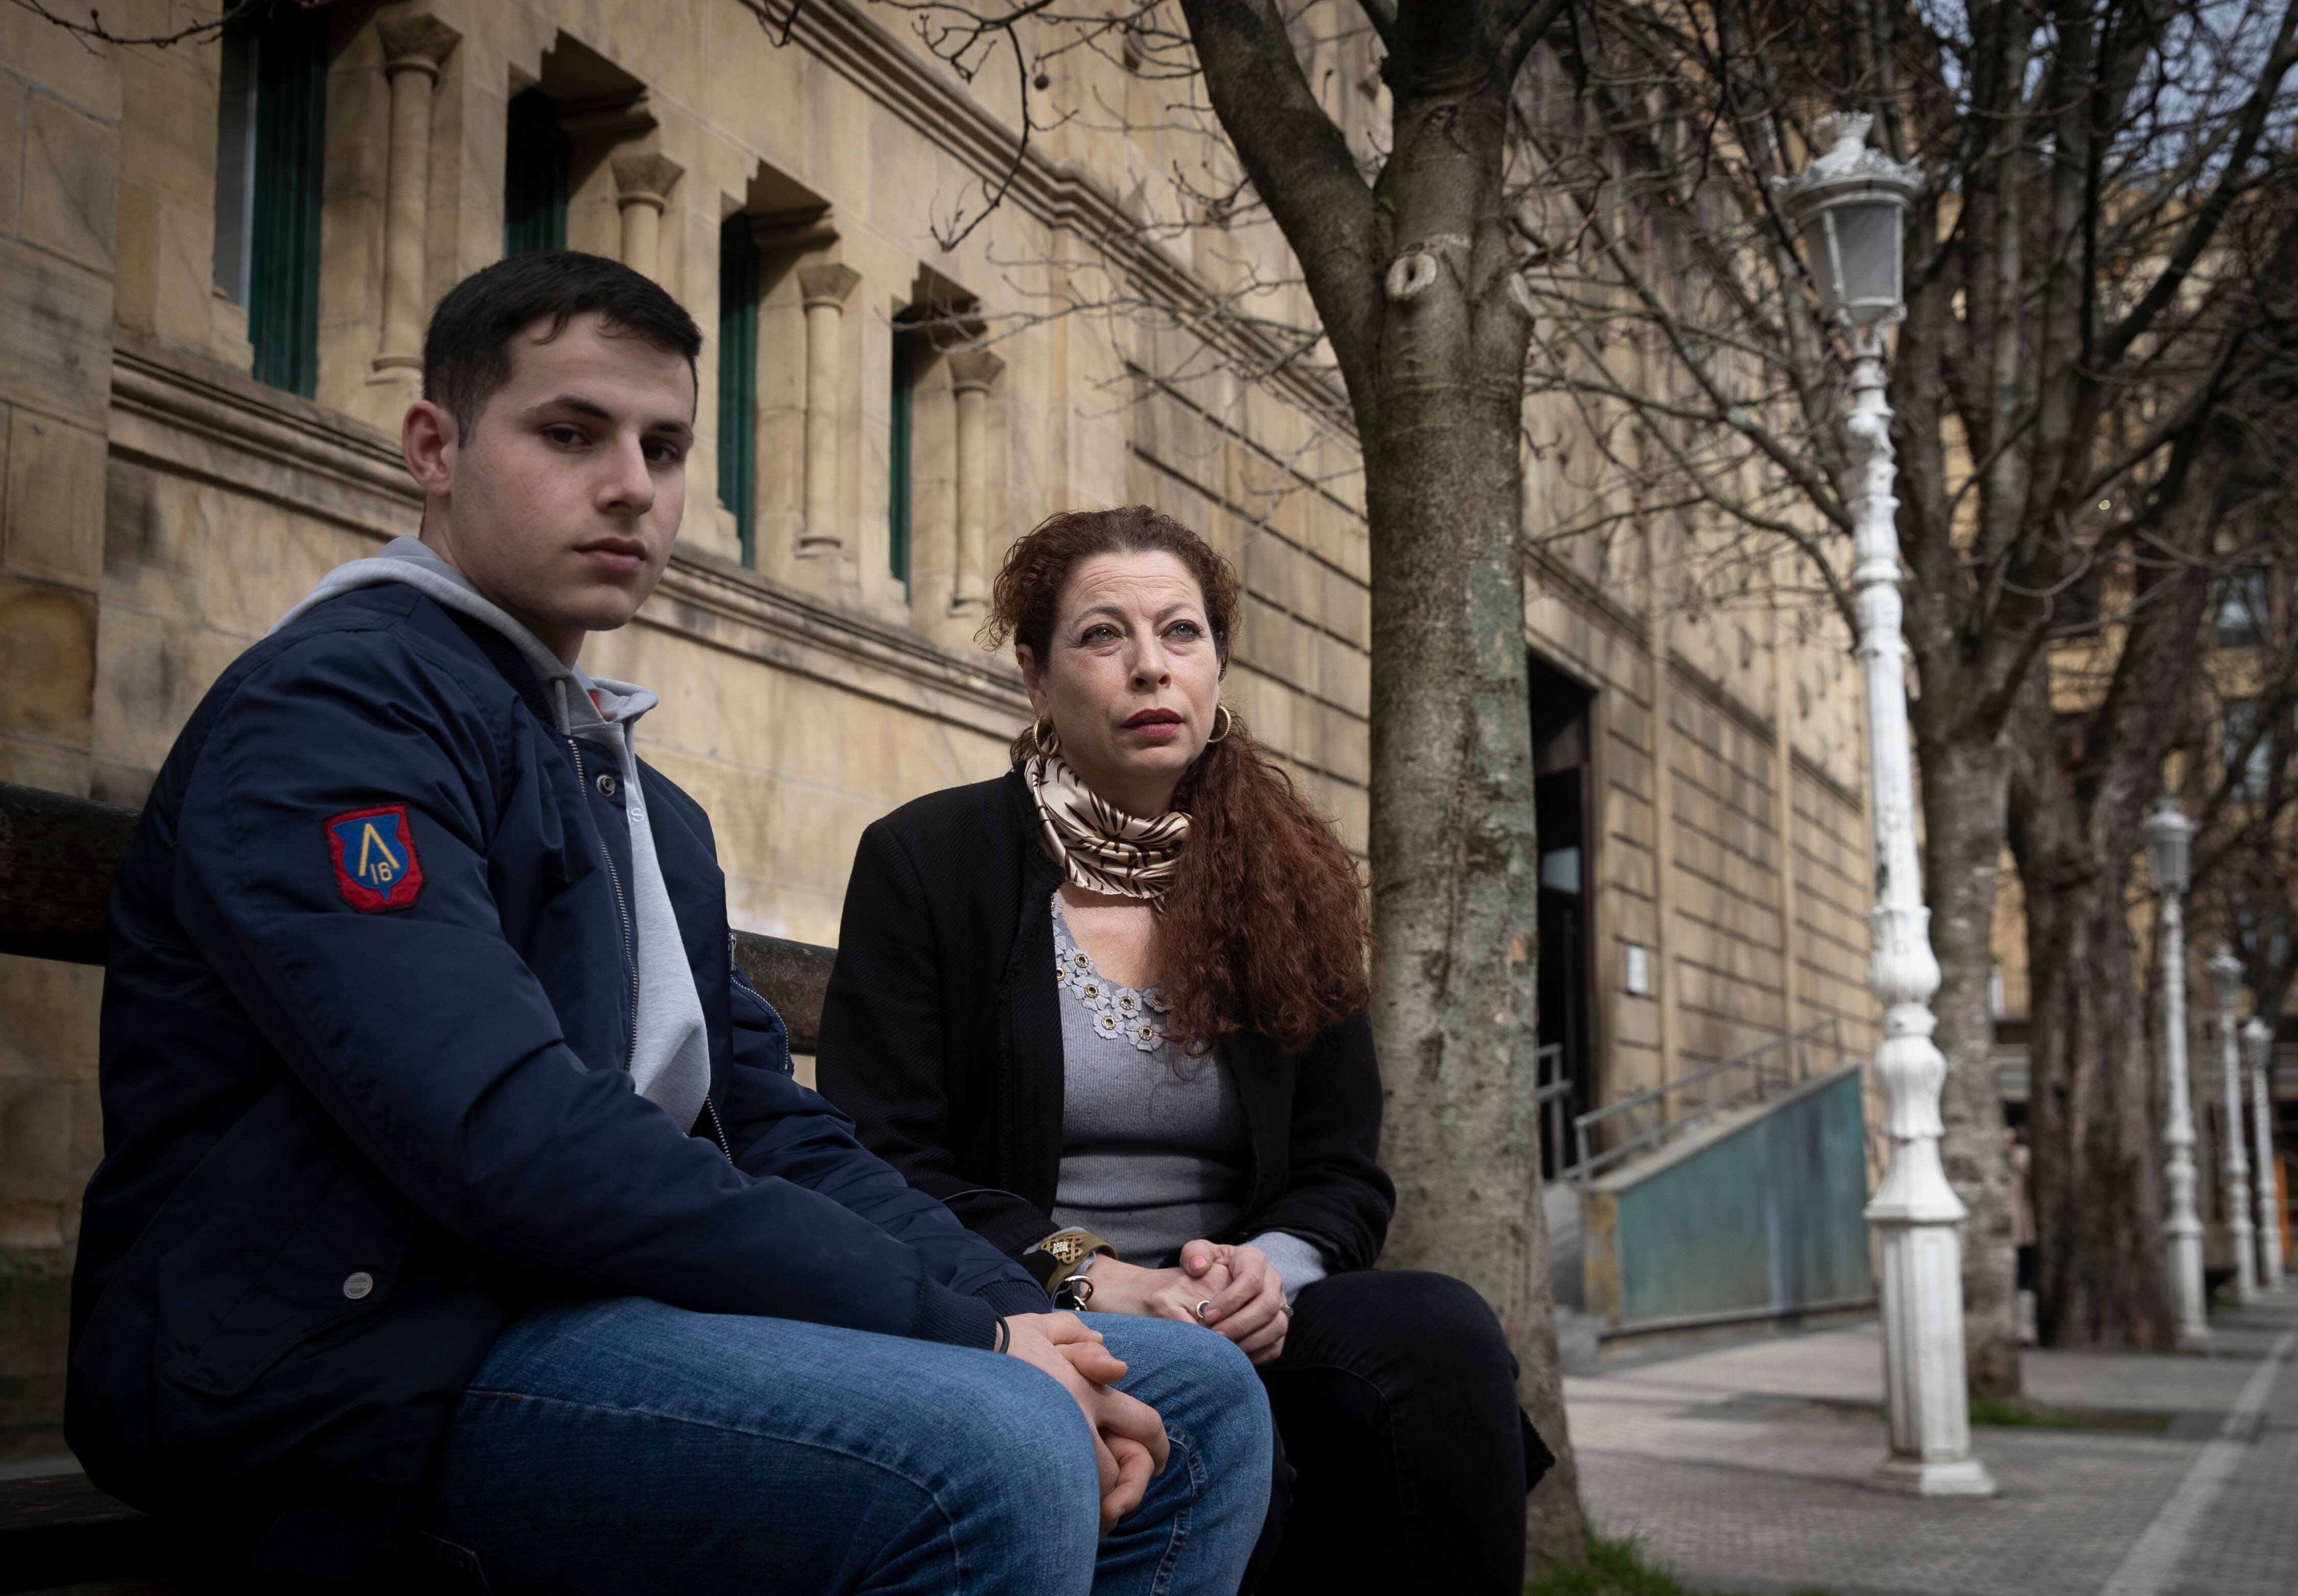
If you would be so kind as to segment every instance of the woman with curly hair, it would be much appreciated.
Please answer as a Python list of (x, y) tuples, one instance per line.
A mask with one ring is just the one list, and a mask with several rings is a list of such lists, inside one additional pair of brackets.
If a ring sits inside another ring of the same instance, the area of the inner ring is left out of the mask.
[(1234, 571), (1203, 540), (1166, 516), (1140, 508), (1055, 514), (1013, 546), (996, 581), (986, 640), (1012, 639), (1037, 720), (1015, 740), (1008, 774), (914, 800), (867, 829), (859, 846), (819, 1038), (819, 1080), (872, 1148), (1039, 1277), (1059, 1306), (1192, 1321), (1230, 1339), (1260, 1367), (1286, 1459), (1246, 1588), (1494, 1593), (1522, 1589), (1525, 1491), (1550, 1460), (1517, 1407), (1514, 1365), (1494, 1314), (1470, 1287), (1444, 1275), (1373, 1269), (1393, 1208), (1393, 1187), (1376, 1163), (1383, 1096), (1368, 1023), (1370, 933), (1360, 871), (1335, 832), (1219, 699), (1240, 603)]

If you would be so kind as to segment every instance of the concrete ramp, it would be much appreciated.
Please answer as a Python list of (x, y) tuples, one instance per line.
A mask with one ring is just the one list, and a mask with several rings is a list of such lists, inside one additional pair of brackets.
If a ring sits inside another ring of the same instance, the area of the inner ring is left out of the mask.
[(1815, 1078), (1788, 1093), (1580, 1185), (1577, 1222), (1560, 1224), (1553, 1197), (1549, 1206), (1550, 1245), (1576, 1243), (1582, 1260), (1575, 1305), (1597, 1319), (1606, 1340), (1752, 1320), (1793, 1319), (1865, 1307), (1875, 1298), (1864, 1205), (1868, 1197), (1860, 1063), (1853, 1063)]

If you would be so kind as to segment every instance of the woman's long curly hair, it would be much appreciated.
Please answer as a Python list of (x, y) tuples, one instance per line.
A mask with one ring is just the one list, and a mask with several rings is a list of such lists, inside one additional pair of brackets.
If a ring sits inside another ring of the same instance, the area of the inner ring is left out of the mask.
[[(1288, 774), (1265, 757), (1232, 708), (1229, 733), (1204, 748), (1174, 792), (1173, 806), (1190, 816), (1189, 839), (1161, 906), (1157, 939), (1160, 987), (1171, 1009), (1170, 1025), (1199, 1054), (1233, 1031), (1258, 1031), (1288, 1052), (1302, 1052), (1330, 1026), (1369, 1004), (1371, 935), (1362, 877), (1329, 820), (1302, 796)], [(1054, 514), (1012, 546), (996, 579), (981, 641), (994, 649), (1010, 639), (1046, 662), (1063, 589), (1079, 561), (1108, 553), (1161, 552), (1176, 557), (1198, 582), (1224, 675), (1239, 608), (1238, 582), (1229, 563), (1193, 531), (1150, 508), (1137, 507)], [(1013, 744), (1016, 767), (1032, 752), (1033, 726)]]

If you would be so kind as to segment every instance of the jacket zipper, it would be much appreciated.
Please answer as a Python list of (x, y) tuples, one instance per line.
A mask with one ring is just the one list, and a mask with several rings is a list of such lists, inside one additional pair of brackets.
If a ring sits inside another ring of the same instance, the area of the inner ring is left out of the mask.
[(731, 1163), (733, 1159), (730, 1139), (725, 1131), (715, 1102), (706, 1096), (703, 1112), (708, 1122), (710, 1137)]
[(587, 792), (589, 780), (577, 740), (570, 736), (566, 739), (576, 767), (579, 785), (584, 790), (583, 804), (599, 844), (620, 918), (624, 961), (630, 981), (630, 996), (625, 1069), (634, 1061), (640, 996), (640, 974), (635, 962), (633, 932), (628, 905), (613, 860), (593, 813), (588, 809)]

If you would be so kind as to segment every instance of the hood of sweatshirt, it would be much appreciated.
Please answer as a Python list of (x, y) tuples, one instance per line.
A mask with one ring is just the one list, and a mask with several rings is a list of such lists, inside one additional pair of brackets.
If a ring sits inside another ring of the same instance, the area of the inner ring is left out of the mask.
[(520, 623), (481, 594), (467, 576), (415, 536), (393, 538), (377, 556), (347, 562), (327, 573), (310, 593), (283, 616), (270, 630), (277, 633), (318, 605), (357, 589), (397, 583), (415, 587), (440, 605), (487, 625), (513, 644), (534, 673), (559, 718), (558, 732), (609, 747), (627, 747), (637, 719), (659, 704), (657, 695), (641, 686), (592, 676), (561, 661)]
[(409, 584), (440, 605), (489, 626), (513, 644), (535, 674), (558, 717), (559, 735), (593, 748), (613, 760), (620, 772), (630, 834), (632, 881), (628, 884), (628, 909), (640, 985), (632, 1052), (626, 1064), (637, 1090), (668, 1112), (682, 1132), (693, 1126), (708, 1092), (707, 1040), (699, 1000), (656, 852), (633, 741), (635, 723), (660, 702), (655, 693), (635, 684), (593, 677), (561, 661), (519, 622), (479, 593), (466, 575), (415, 537), (401, 535), (374, 557), (351, 561), (331, 571), (270, 629), (276, 633), (317, 606), (351, 591), (388, 583)]

